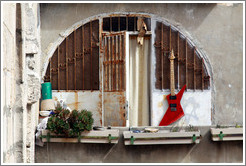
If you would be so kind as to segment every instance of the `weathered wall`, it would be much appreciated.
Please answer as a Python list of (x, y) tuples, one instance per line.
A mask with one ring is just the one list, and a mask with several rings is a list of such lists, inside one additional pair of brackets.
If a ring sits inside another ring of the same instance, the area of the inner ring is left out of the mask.
[(2, 140), (3, 138), (3, 162), (17, 162), (22, 160), (22, 140), (23, 142), (22, 135), (22, 117), (23, 115), (21, 105), (21, 98), (20, 93), (21, 95), (20, 78), (21, 78), (20, 71), (20, 61), (16, 43), (18, 42), (20, 36), (16, 33), (17, 23), (17, 19), (16, 14), (17, 16), (16, 4), (10, 3), (12, 4), (3, 4), (3, 22), (2, 26), (3, 30), (3, 37), (2, 35), (3, 40), (2, 47), (3, 51), (2, 58), (2, 83), (1, 87), (2, 93), (2, 117), (3, 123), (4, 125), (2, 129), (3, 131)]
[(31, 4), (25, 3), (25, 4), (3, 3), (3, 25), (2, 23), (3, 30), (3, 59), (2, 63), (3, 83), (1, 87), (3, 91), (2, 95), (3, 125), (2, 127), (3, 131), (3, 163), (25, 162), (34, 162), (35, 144), (34, 134), (35, 132), (35, 127), (38, 122), (38, 111), (39, 105), (38, 101), (40, 97), (40, 79), (39, 74), (40, 68), (40, 36), (39, 32), (40, 28), (39, 19), (38, 4)]
[[(131, 145), (125, 146), (122, 135), (121, 136), (118, 144), (99, 144), (59, 143), (45, 143), (44, 147), (36, 147), (36, 152), (35, 161), (38, 163), (181, 163), (211, 163), (209, 162), (215, 163), (219, 162), (226, 163), (232, 163), (243, 162), (243, 141), (221, 142), (215, 142), (211, 141), (210, 127), (200, 127), (202, 138), (200, 144), (181, 145), (183, 144), (169, 145)], [(123, 131), (128, 130), (128, 128), (120, 128), (121, 135)]]
[[(213, 75), (213, 83), (214, 89), (211, 97), (215, 104), (212, 114), (212, 124), (230, 125), (243, 124), (243, 25), (243, 4), (228, 5), (214, 4), (43, 4), (41, 7), (41, 44), (42, 48), (41, 71), (42, 72), (47, 55), (53, 44), (58, 39), (60, 34), (77, 22), (99, 14), (117, 12), (129, 12), (150, 13), (167, 20), (187, 33), (199, 49), (203, 51), (209, 59), (212, 67)], [(210, 136), (208, 127), (206, 128), (201, 128), (203, 138), (200, 144), (194, 145), (167, 145), (145, 146), (124, 146), (122, 140), (116, 145), (82, 144), (50, 143), (43, 147), (36, 147), (36, 162), (136, 162), (242, 162), (242, 156), (243, 142), (212, 142)]]
[[(42, 52), (41, 71), (44, 70), (44, 64), (47, 59), (47, 53), (51, 48), (53, 43), (59, 38), (59, 34), (63, 32), (74, 24), (80, 21), (99, 14), (117, 12), (131, 12), (148, 13), (153, 14), (168, 21), (184, 31), (188, 34), (199, 49), (209, 58), (213, 71), (213, 84), (214, 88), (212, 94), (212, 100), (215, 104), (212, 106), (213, 110), (212, 115), (212, 124), (230, 125), (234, 125), (237, 123), (242, 124), (243, 120), (243, 102), (242, 98), (243, 94), (243, 42), (242, 44), (243, 36), (243, 8), (242, 4), (227, 5), (219, 4), (43, 4), (41, 7), (41, 31), (42, 41), (41, 39)], [(229, 22), (228, 20), (233, 20)]]

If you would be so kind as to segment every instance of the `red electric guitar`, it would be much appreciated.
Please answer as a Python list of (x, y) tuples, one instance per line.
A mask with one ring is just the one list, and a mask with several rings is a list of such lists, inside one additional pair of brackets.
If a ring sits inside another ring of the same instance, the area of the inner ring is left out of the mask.
[(182, 97), (185, 89), (186, 87), (186, 85), (185, 84), (176, 96), (175, 92), (175, 88), (174, 71), (174, 61), (175, 57), (173, 51), (173, 49), (170, 56), (169, 55), (170, 63), (170, 84), (171, 94), (170, 94), (166, 97), (168, 102), (169, 106), (166, 112), (159, 125), (160, 126), (166, 126), (174, 122), (179, 119), (183, 116), (184, 116), (184, 113), (180, 103)]

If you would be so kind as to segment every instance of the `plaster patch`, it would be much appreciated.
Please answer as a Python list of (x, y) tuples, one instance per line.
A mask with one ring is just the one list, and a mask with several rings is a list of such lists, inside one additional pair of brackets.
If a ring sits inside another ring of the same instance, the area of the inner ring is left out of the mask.
[[(183, 125), (187, 126), (189, 125), (200, 126), (211, 125), (211, 92), (212, 91), (208, 90), (207, 91), (191, 92), (184, 92), (184, 94), (181, 100), (181, 105), (184, 111), (185, 115), (182, 119), (183, 119)], [(158, 126), (168, 107), (168, 103), (166, 99), (163, 98), (163, 95), (167, 95), (171, 92), (153, 92), (152, 97), (151, 113), (152, 115), (151, 120), (152, 126)], [(159, 103), (163, 103), (162, 105)]]

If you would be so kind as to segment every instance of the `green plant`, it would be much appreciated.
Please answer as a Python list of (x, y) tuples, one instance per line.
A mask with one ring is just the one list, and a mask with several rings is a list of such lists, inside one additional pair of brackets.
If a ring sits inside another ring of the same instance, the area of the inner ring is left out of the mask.
[(57, 134), (62, 134), (68, 137), (76, 137), (80, 135), (81, 133), (82, 132), (86, 130), (88, 131), (92, 130), (92, 125), (94, 121), (92, 114), (90, 111), (84, 110), (79, 111), (77, 110), (73, 110), (71, 113), (69, 110), (61, 108), (62, 107), (57, 107), (54, 111), (54, 112), (48, 120), (47, 125), (47, 129)]

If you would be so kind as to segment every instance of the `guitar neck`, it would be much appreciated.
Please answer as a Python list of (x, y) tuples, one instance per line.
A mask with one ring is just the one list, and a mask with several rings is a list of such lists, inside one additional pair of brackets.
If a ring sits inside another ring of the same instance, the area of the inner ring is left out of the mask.
[(170, 59), (170, 84), (171, 96), (175, 96), (175, 85), (174, 70), (174, 60), (172, 59)]

